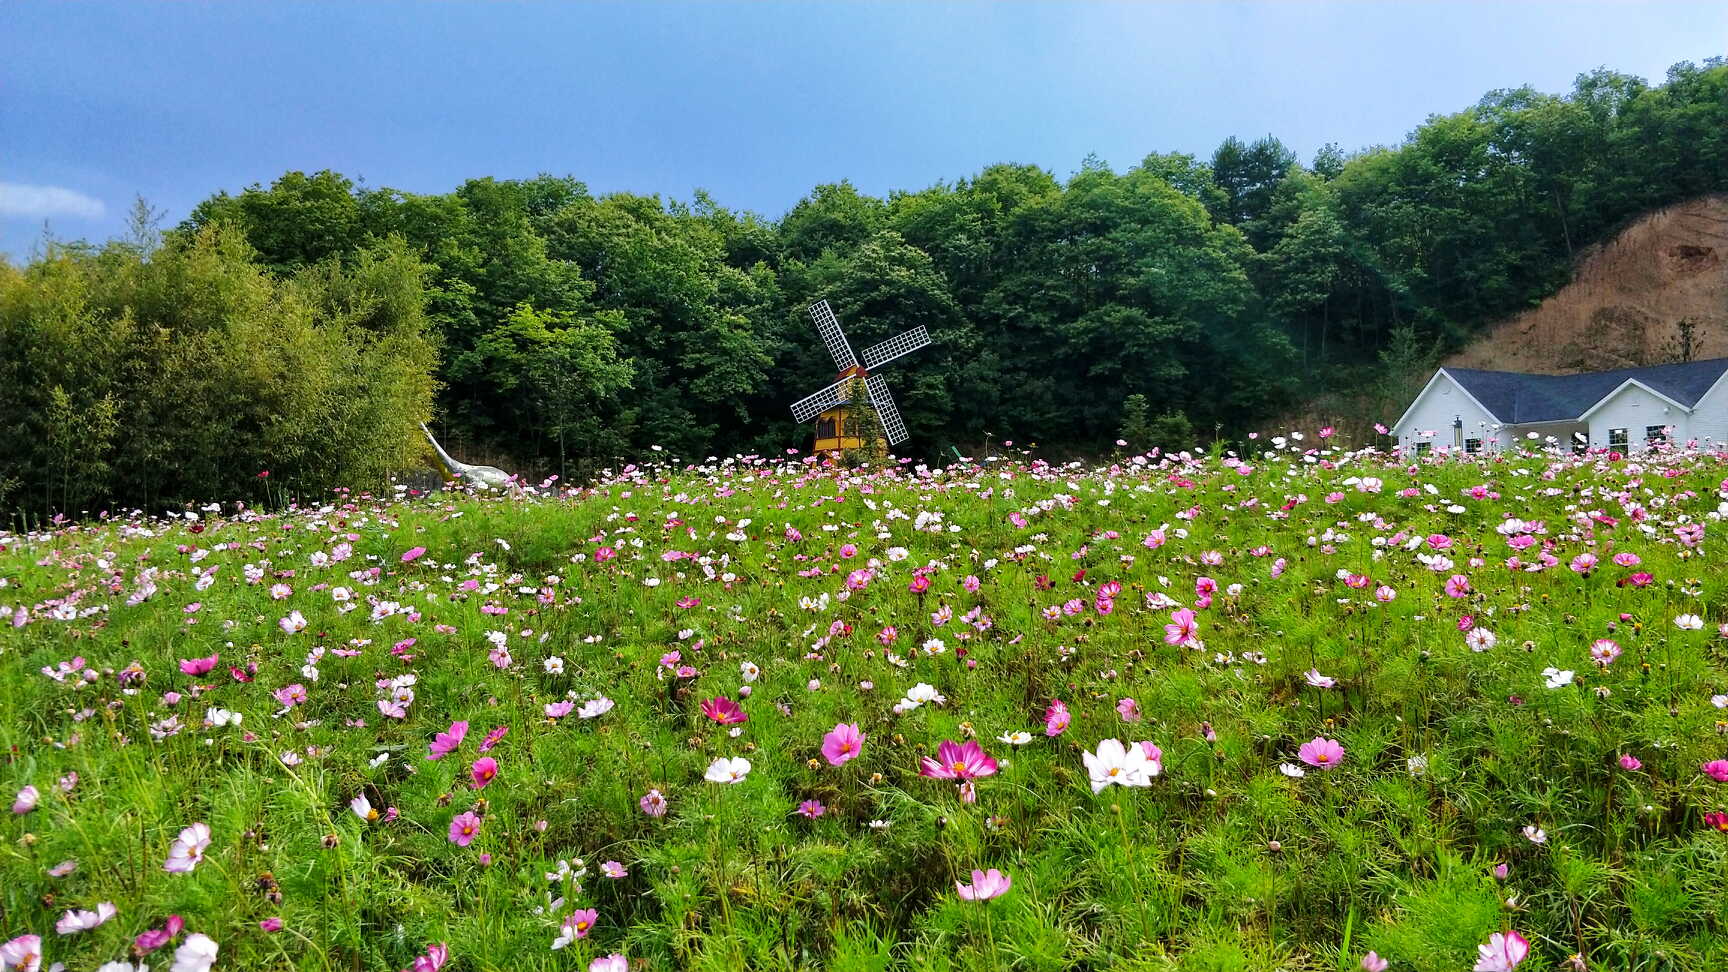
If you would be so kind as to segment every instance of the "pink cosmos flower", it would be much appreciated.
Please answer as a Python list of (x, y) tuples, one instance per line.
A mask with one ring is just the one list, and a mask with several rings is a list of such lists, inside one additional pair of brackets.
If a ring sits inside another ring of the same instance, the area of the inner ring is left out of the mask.
[(1313, 687), (1322, 688), (1330, 688), (1335, 687), (1337, 683), (1335, 679), (1324, 675), (1317, 670), (1312, 668), (1306, 672), (1305, 677), (1307, 684)]
[(466, 811), (453, 818), (449, 826), (448, 837), (449, 841), (465, 848), (478, 836), (482, 820), (471, 811)]
[(563, 920), (558, 938), (554, 940), (551, 948), (555, 950), (561, 949), (589, 935), (597, 920), (597, 909), (577, 909)]
[(509, 733), (509, 726), (503, 725), (495, 728), (488, 733), (478, 747), (478, 751), (482, 753), (488, 752), (498, 744)]
[(1642, 765), (1641, 761), (1631, 754), (1622, 754), (1619, 758), (1618, 763), (1621, 768), (1628, 771), (1636, 771), (1641, 769)]
[(163, 928), (149, 930), (135, 937), (134, 945), (139, 955), (147, 954), (167, 944), (179, 935), (184, 928), (184, 921), (178, 914), (169, 916)]
[(1593, 642), (1590, 649), (1592, 660), (1601, 667), (1606, 668), (1623, 652), (1620, 647), (1614, 640), (1603, 638)]
[(543, 706), (544, 713), (548, 718), (555, 719), (562, 718), (569, 715), (575, 708), (574, 702), (567, 700), (562, 700), (557, 702), (547, 703)]
[(428, 946), (426, 954), (416, 957), (411, 968), (402, 972), (438, 972), (447, 962), (449, 958), (449, 950), (446, 944), (441, 943)]
[(615, 861), (606, 861), (601, 866), (601, 871), (603, 875), (610, 879), (621, 879), (628, 876), (628, 870), (621, 862)]
[(995, 774), (999, 768), (996, 760), (985, 753), (976, 740), (968, 740), (964, 745), (951, 741), (945, 741), (940, 744), (935, 758), (921, 757), (920, 775), (931, 778), (970, 780)]
[(1336, 741), (1317, 737), (1309, 742), (1302, 745), (1299, 750), (1299, 758), (1309, 765), (1324, 769), (1330, 769), (1341, 763), (1344, 757), (1344, 748)]
[(629, 964), (627, 958), (622, 953), (613, 953), (608, 955), (595, 958), (588, 967), (588, 972), (629, 972)]
[(470, 769), (471, 788), (477, 790), (485, 787), (495, 780), (498, 774), (498, 765), (495, 759), (488, 757), (480, 757), (474, 761)]
[(465, 737), (470, 725), (465, 721), (452, 722), (447, 732), (437, 733), (433, 742), (429, 744), (428, 760), (438, 760), (459, 748)]
[(748, 721), (748, 717), (735, 702), (724, 696), (720, 696), (701, 703), (701, 709), (704, 715), (718, 724), (728, 726), (741, 724)]
[(1512, 972), (1528, 955), (1530, 948), (1529, 942), (1517, 931), (1509, 931), (1504, 933), (1494, 932), (1487, 943), (1478, 946), (1479, 957), (1472, 972)]
[(1142, 712), (1136, 700), (1132, 698), (1121, 698), (1118, 703), (1116, 709), (1123, 720), (1129, 723), (1136, 723), (1142, 719)]
[(273, 694), (279, 703), (289, 709), (308, 700), (309, 696), (304, 686), (299, 683), (294, 683), (276, 690)]
[(56, 932), (61, 935), (67, 935), (95, 928), (107, 922), (117, 914), (117, 907), (111, 902), (103, 902), (98, 904), (94, 910), (69, 909), (56, 923)]
[(205, 658), (189, 659), (184, 659), (179, 662), (179, 668), (182, 673), (194, 677), (204, 675), (213, 669), (219, 661), (219, 655), (214, 654)]
[(258, 927), (262, 930), (268, 933), (273, 933), (281, 930), (284, 926), (283, 920), (279, 917), (271, 917), (258, 922)]
[(1728, 782), (1728, 760), (1719, 760), (1703, 763), (1700, 770), (1717, 782)]
[(28, 785), (20, 789), (11, 808), (12, 812), (18, 816), (32, 812), (38, 805), (40, 797), (40, 791), (33, 785)]
[(1469, 594), (1471, 590), (1468, 578), (1460, 574), (1454, 574), (1449, 577), (1444, 588), (1447, 596), (1453, 598), (1463, 598)]
[(822, 754), (831, 766), (840, 766), (861, 754), (862, 744), (866, 736), (860, 732), (858, 724), (838, 724), (824, 737), (821, 749)]
[(956, 881), (957, 894), (963, 900), (985, 901), (998, 897), (1007, 892), (1012, 886), (1011, 878), (997, 869), (992, 868), (987, 871), (972, 870), (973, 883), (969, 885)]
[(404, 552), (401, 556), (401, 562), (406, 563), (410, 563), (419, 559), (427, 552), (425, 546), (416, 546)]
[(1050, 737), (1059, 736), (1067, 729), (1071, 722), (1071, 715), (1065, 704), (1059, 699), (1052, 702), (1045, 712), (1046, 735)]
[(202, 822), (196, 822), (181, 831), (171, 846), (169, 856), (164, 865), (164, 870), (173, 873), (190, 873), (202, 860), (205, 852), (211, 842), (211, 831), (208, 825)]
[(646, 815), (656, 818), (662, 817), (666, 814), (668, 805), (665, 798), (658, 789), (651, 789), (639, 802), (639, 806)]
[(1165, 625), (1165, 643), (1178, 646), (1187, 646), (1197, 639), (1197, 627), (1195, 614), (1192, 610), (1184, 608), (1171, 612), (1171, 622)]
[(1359, 967), (1365, 972), (1385, 972), (1389, 967), (1389, 962), (1371, 950), (1360, 960)]
[(42, 953), (42, 941), (39, 935), (30, 934), (16, 937), (0, 945), (0, 968), (10, 972), (39, 972)]
[(812, 819), (825, 815), (827, 808), (818, 800), (811, 799), (801, 802), (795, 811), (800, 815)]

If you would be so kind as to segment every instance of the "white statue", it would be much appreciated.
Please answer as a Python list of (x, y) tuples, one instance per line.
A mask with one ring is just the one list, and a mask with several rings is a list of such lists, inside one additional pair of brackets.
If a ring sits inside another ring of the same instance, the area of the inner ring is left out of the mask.
[(500, 469), (490, 466), (465, 464), (455, 460), (442, 448), (425, 424), (421, 423), (420, 427), (448, 470), (451, 478), (459, 479), (465, 484), (478, 489), (502, 488), (512, 483), (512, 476)]

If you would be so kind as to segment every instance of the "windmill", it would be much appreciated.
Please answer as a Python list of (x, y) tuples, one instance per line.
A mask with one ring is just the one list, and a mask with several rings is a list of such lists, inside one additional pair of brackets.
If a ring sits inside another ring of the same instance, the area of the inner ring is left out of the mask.
[(795, 420), (801, 423), (817, 420), (815, 447), (817, 452), (861, 448), (867, 444), (848, 408), (860, 388), (879, 418), (886, 446), (897, 445), (909, 436), (883, 377), (871, 373), (880, 366), (931, 343), (927, 328), (922, 325), (863, 351), (863, 364), (855, 356), (828, 302), (823, 300), (809, 306), (809, 312), (819, 333), (839, 368), (838, 379), (835, 383), (793, 404), (791, 408)]

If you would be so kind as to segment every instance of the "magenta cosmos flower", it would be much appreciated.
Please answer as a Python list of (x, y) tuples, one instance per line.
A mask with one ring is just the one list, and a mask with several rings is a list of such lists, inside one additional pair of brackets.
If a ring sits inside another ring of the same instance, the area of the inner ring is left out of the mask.
[(434, 740), (429, 746), (428, 760), (438, 760), (461, 747), (470, 725), (465, 721), (452, 722), (447, 732), (437, 733)]
[(470, 771), (471, 787), (477, 790), (483, 788), (496, 779), (498, 772), (498, 765), (495, 759), (488, 757), (479, 757), (472, 765)]
[(425, 546), (416, 546), (404, 552), (401, 556), (401, 562), (406, 563), (410, 563), (417, 560), (427, 552)]
[(701, 705), (702, 713), (717, 724), (729, 726), (742, 724), (747, 721), (748, 717), (735, 702), (726, 697), (722, 696), (705, 701)]
[(1344, 750), (1340, 743), (1319, 736), (1309, 742), (1302, 745), (1299, 750), (1299, 758), (1308, 765), (1324, 769), (1330, 769), (1342, 762), (1344, 755)]
[(921, 757), (920, 775), (931, 778), (969, 780), (994, 775), (998, 769), (997, 761), (984, 752), (976, 740), (968, 740), (964, 745), (951, 741), (945, 741), (940, 744), (935, 758)]
[(1728, 782), (1728, 760), (1718, 760), (1707, 762), (1701, 765), (1701, 771), (1717, 782)]
[(448, 838), (452, 842), (462, 847), (468, 847), (478, 834), (481, 826), (481, 819), (471, 811), (466, 811), (452, 819), (449, 828)]
[(821, 749), (823, 755), (830, 765), (840, 766), (861, 754), (862, 744), (866, 737), (860, 730), (858, 724), (838, 724), (824, 737)]
[(997, 869), (992, 868), (987, 871), (972, 870), (973, 884), (955, 883), (960, 899), (983, 901), (998, 897), (1007, 892), (1012, 886), (1011, 878)]
[(1519, 933), (1514, 930), (1503, 933), (1493, 933), (1487, 943), (1478, 946), (1479, 957), (1472, 972), (1512, 972), (1527, 956), (1530, 950), (1529, 942)]
[(1053, 737), (1060, 735), (1067, 729), (1071, 722), (1071, 714), (1065, 703), (1058, 699), (1053, 701), (1047, 708), (1044, 715), (1046, 736)]

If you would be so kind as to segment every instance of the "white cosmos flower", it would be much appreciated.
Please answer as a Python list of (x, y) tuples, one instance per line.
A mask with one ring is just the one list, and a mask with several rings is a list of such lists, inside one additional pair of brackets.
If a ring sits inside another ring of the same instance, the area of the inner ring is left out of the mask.
[(1033, 736), (1028, 731), (1012, 731), (1003, 734), (998, 737), (999, 741), (1009, 745), (1018, 746), (1022, 746), (1032, 742)]
[(1151, 778), (1158, 774), (1158, 769), (1139, 745), (1124, 745), (1120, 740), (1109, 738), (1100, 741), (1096, 753), (1089, 752), (1083, 753), (1083, 760), (1090, 776), (1092, 789), (1095, 794), (1113, 784), (1131, 787), (1144, 787), (1150, 785)]
[(1560, 670), (1554, 667), (1548, 667), (1543, 670), (1542, 674), (1545, 679), (1546, 686), (1550, 689), (1558, 689), (1572, 682), (1575, 674), (1573, 670)]
[(1676, 627), (1682, 630), (1693, 631), (1701, 630), (1703, 627), (1703, 621), (1698, 615), (1692, 614), (1683, 614), (1678, 616), (1673, 620)]
[(706, 771), (705, 778), (711, 782), (730, 784), (740, 782), (747, 776), (752, 767), (748, 759), (741, 757), (729, 759), (722, 757), (716, 759)]

